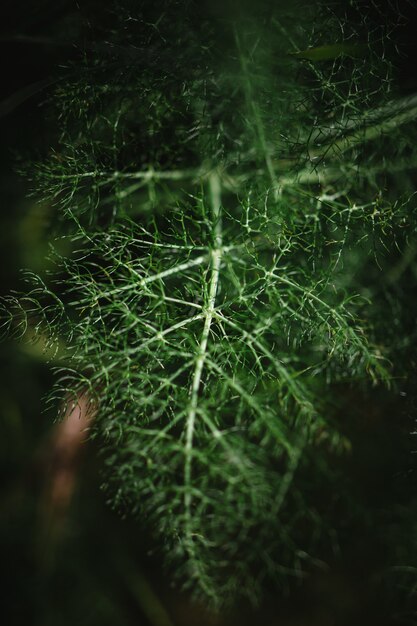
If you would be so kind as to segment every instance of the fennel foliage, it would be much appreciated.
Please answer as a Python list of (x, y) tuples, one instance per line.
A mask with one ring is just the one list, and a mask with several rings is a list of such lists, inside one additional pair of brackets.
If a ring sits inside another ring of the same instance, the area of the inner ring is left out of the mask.
[[(72, 253), (55, 257), (56, 269), (47, 277), (28, 276), (30, 286), (25, 296), (5, 298), (6, 327), (23, 334), (29, 324), (52, 344), (65, 341), (68, 347), (52, 396), (59, 404), (76, 402), (78, 395), (88, 393), (95, 418), (92, 430), (106, 453), (106, 485), (112, 502), (123, 510), (130, 509), (156, 534), (181, 583), (217, 607), (241, 595), (257, 601), (265, 585), (299, 576), (314, 556), (314, 539), (327, 532), (308, 492), (307, 472), (325, 476), (331, 457), (349, 449), (332, 396), (332, 386), (388, 384), (392, 376), (389, 342), (385, 345), (378, 330), (380, 312), (365, 277), (377, 274), (387, 241), (413, 229), (413, 205), (409, 173), (416, 164), (414, 119), (417, 111), (417, 98), (395, 95), (388, 52), (396, 29), (364, 3), (351, 4), (348, 13), (329, 3), (274, 7), (272, 2), (237, 10), (196, 3), (121, 3), (98, 30), (82, 61), (59, 83), (53, 98), (60, 130), (59, 144), (49, 158), (30, 169), (37, 195), (56, 206)], [(398, 174), (408, 181), (402, 195), (383, 187)]]

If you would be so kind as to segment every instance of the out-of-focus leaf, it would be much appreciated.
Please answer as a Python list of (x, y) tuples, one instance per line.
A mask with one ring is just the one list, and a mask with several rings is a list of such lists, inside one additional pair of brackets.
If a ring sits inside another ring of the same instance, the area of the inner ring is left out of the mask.
[(361, 57), (369, 53), (369, 47), (365, 44), (356, 44), (339, 43), (335, 44), (329, 44), (316, 47), (293, 53), (291, 55), (300, 59), (305, 59), (313, 62), (331, 60), (335, 59), (341, 56)]

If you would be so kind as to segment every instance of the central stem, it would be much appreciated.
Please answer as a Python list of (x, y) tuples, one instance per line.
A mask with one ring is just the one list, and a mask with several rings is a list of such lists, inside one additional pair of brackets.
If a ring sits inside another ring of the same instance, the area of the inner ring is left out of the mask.
[(187, 415), (186, 427), (185, 460), (184, 474), (185, 490), (184, 503), (185, 507), (187, 547), (191, 557), (193, 557), (192, 540), (192, 520), (191, 503), (192, 499), (191, 480), (192, 458), (193, 441), (200, 386), (207, 349), (208, 340), (215, 307), (215, 303), (218, 289), (221, 261), (223, 252), (222, 243), (221, 200), (221, 188), (219, 176), (216, 172), (210, 176), (209, 183), (211, 210), (213, 225), (214, 244), (210, 254), (210, 264), (211, 274), (207, 301), (204, 313), (205, 313), (204, 324), (197, 355), (190, 393), (190, 400)]

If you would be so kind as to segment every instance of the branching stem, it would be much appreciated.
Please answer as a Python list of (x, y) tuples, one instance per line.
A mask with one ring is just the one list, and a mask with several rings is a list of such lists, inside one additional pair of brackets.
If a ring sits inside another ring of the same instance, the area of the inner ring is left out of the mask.
[(187, 414), (186, 429), (185, 458), (184, 476), (185, 490), (184, 501), (186, 521), (186, 530), (187, 546), (191, 558), (193, 557), (192, 522), (191, 501), (192, 503), (191, 478), (193, 441), (199, 394), (203, 369), (206, 357), (209, 334), (215, 308), (215, 302), (218, 290), (221, 261), (223, 252), (222, 245), (221, 200), (221, 187), (218, 173), (213, 173), (209, 180), (211, 209), (214, 233), (214, 246), (211, 252), (211, 275), (207, 306), (205, 312), (205, 319), (196, 361), (190, 394), (190, 400)]

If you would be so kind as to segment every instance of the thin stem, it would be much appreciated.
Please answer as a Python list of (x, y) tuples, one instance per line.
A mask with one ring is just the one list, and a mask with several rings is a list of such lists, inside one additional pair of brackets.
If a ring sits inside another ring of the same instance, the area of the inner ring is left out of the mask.
[(218, 173), (213, 173), (209, 178), (211, 209), (214, 231), (214, 246), (211, 252), (211, 276), (207, 306), (205, 310), (205, 320), (197, 356), (191, 388), (189, 405), (186, 422), (186, 433), (184, 479), (185, 486), (184, 501), (186, 521), (187, 548), (193, 561), (195, 560), (193, 547), (192, 530), (192, 515), (191, 506), (192, 500), (191, 483), (193, 442), (199, 394), (203, 369), (206, 358), (208, 339), (215, 309), (215, 302), (219, 284), (221, 260), (223, 252), (222, 245), (221, 200), (221, 188)]
[(255, 126), (259, 141), (263, 150), (266, 167), (275, 191), (278, 189), (277, 180), (272, 159), (270, 154), (270, 150), (267, 144), (265, 133), (264, 125), (257, 105), (255, 99), (251, 82), (249, 77), (249, 73), (247, 61), (242, 49), (239, 36), (235, 28), (235, 39), (237, 47), (244, 80), (244, 88), (247, 104), (252, 113), (254, 118)]

